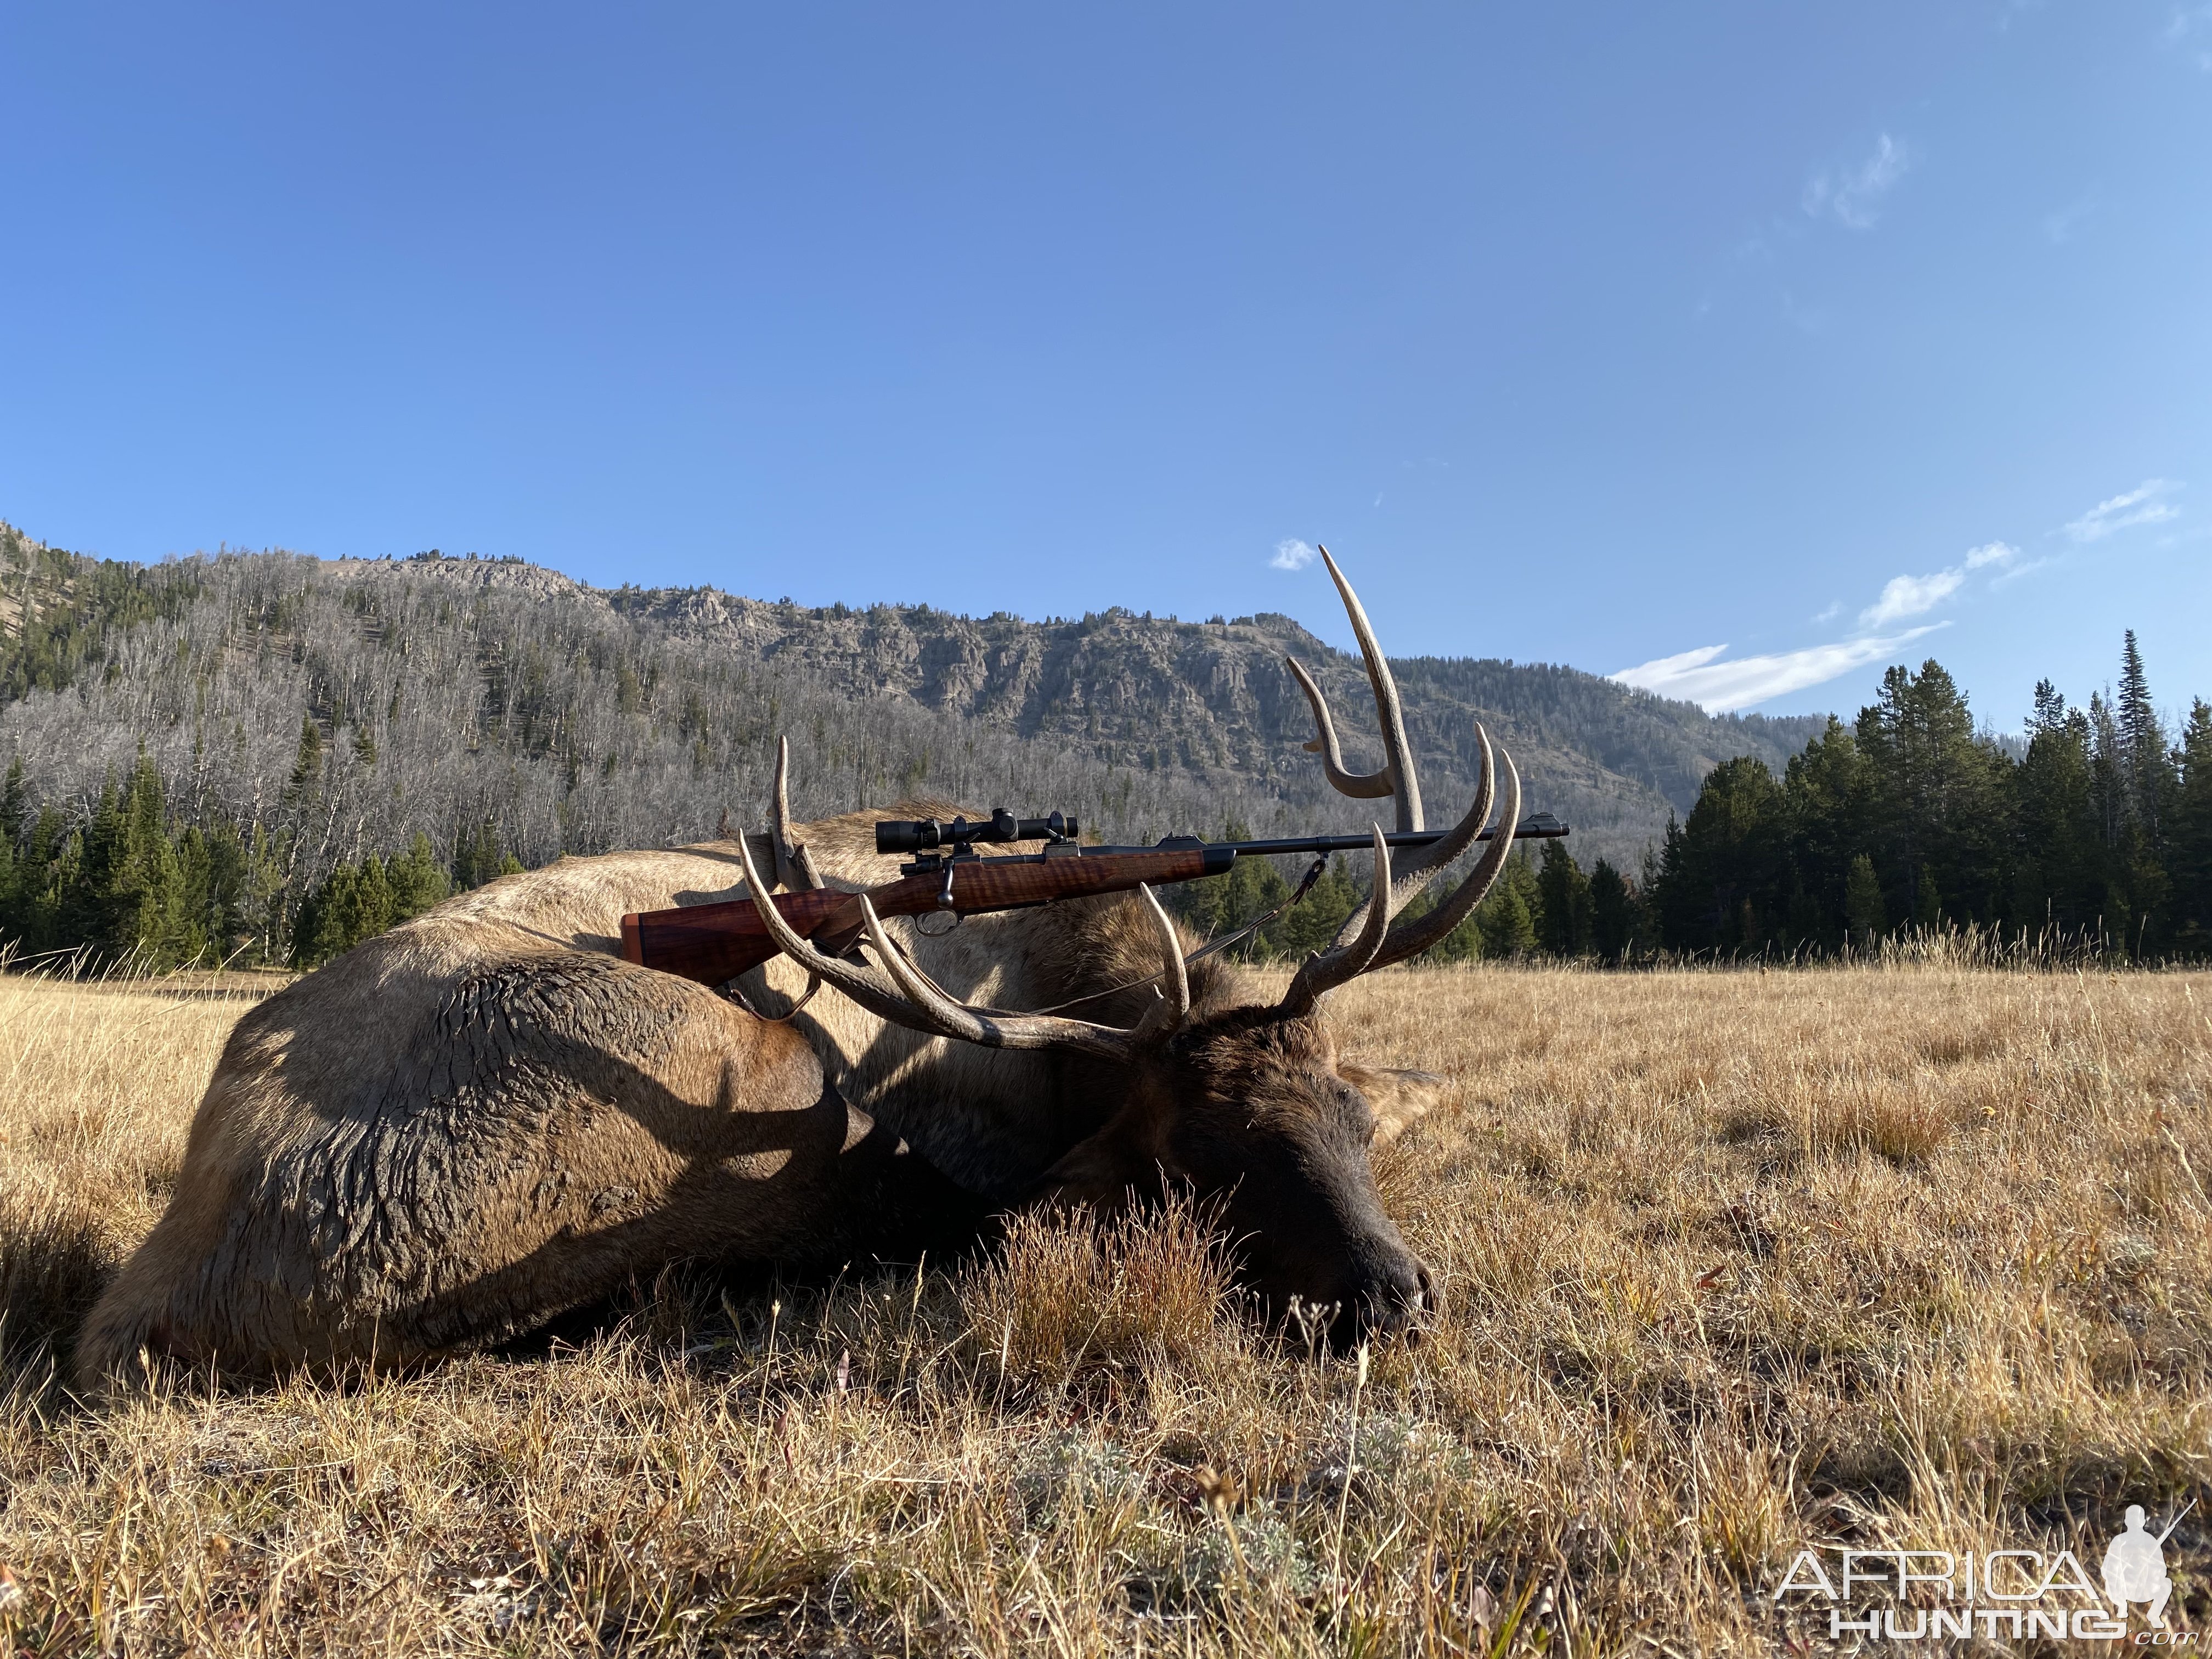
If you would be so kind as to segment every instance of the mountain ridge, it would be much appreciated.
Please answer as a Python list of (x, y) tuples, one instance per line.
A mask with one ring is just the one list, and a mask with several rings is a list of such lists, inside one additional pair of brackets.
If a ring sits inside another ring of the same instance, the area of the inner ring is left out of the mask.
[[(706, 836), (725, 815), (755, 817), (776, 735), (793, 737), (794, 805), (803, 811), (847, 810), (921, 787), (1027, 811), (1077, 810), (1115, 837), (1218, 830), (1231, 817), (1269, 830), (1356, 828), (1374, 809), (1333, 794), (1310, 752), (1312, 714), (1284, 659), (1297, 655), (1328, 691), (1355, 769), (1380, 763), (1364, 669), (1281, 612), (1191, 623), (1113, 608), (1077, 618), (963, 616), (925, 605), (804, 607), (702, 586), (599, 587), (517, 558), (337, 559), (227, 553), (137, 567), (60, 553), (0, 526), (0, 765), (23, 757), (34, 794), (81, 817), (136, 750), (151, 756), (177, 799), (314, 840), (302, 871), (420, 828), (441, 846), (488, 817), (530, 859)], [(1749, 753), (1778, 768), (1824, 724), (1824, 717), (1714, 716), (1567, 666), (1484, 658), (1394, 659), (1431, 821), (1449, 823), (1472, 792), (1479, 720), (1521, 766), (1528, 805), (1572, 823), (1577, 857), (1631, 866), (1719, 761)], [(325, 744), (313, 824), (295, 781), (303, 717)]]
[[(1004, 611), (979, 618), (920, 603), (808, 607), (738, 595), (712, 586), (600, 588), (526, 561), (415, 557), (409, 560), (329, 562), (340, 571), (411, 573), (462, 586), (603, 600), (619, 615), (655, 624), (677, 639), (793, 668), (855, 696), (894, 696), (933, 712), (982, 722), (1023, 738), (1079, 743), (1103, 761), (1145, 769), (1230, 773), (1275, 787), (1318, 769), (1302, 748), (1313, 732), (1310, 708), (1283, 660), (1297, 655), (1328, 692), (1349, 750), (1376, 758), (1372, 699), (1361, 664), (1281, 612), (1193, 623), (1113, 607), (1078, 618), (1025, 619)], [(1473, 723), (1479, 719), (1521, 764), (1529, 798), (1578, 825), (1578, 845), (1633, 861), (1672, 812), (1686, 815), (1707, 771), (1735, 755), (1753, 754), (1777, 769), (1825, 726), (1826, 716), (1720, 716), (1566, 665), (1485, 658), (1391, 658), (1433, 817), (1449, 805), (1434, 786), (1465, 786), (1475, 769)]]

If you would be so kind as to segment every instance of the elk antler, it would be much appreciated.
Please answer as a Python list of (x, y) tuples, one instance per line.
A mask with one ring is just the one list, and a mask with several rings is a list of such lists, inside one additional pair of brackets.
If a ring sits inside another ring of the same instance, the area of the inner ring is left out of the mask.
[[(1389, 851), (1377, 826), (1373, 887), (1368, 901), (1347, 919), (1331, 947), (1303, 964), (1281, 1006), (1294, 1016), (1310, 1011), (1327, 992), (1358, 975), (1418, 955), (1443, 939), (1486, 896), (1511, 851), (1513, 827), (1519, 822), (1521, 790), (1517, 770), (1503, 750), (1495, 750), (1480, 722), (1474, 726), (1480, 769), (1474, 802), (1455, 827), (1432, 844), (1409, 852), (1394, 876)], [(1314, 708), (1319, 735), (1305, 747), (1322, 753), (1328, 781), (1341, 792), (1358, 798), (1395, 794), (1401, 830), (1422, 828), (1420, 797), (1396, 689), (1363, 609), (1342, 573), (1324, 550), (1323, 556), (1347, 608), (1375, 691), (1389, 763), (1381, 771), (1363, 777), (1344, 772), (1327, 702), (1313, 679), (1294, 659), (1287, 659)], [(1394, 927), (1390, 920), (1473, 844), (1490, 818), (1495, 790), (1495, 761), (1502, 761), (1506, 781), (1497, 832), (1477, 864), (1440, 904), (1420, 918)]]
[(797, 933), (777, 911), (753, 862), (750, 848), (742, 836), (737, 843), (749, 890), (768, 932), (786, 955), (880, 1018), (925, 1034), (995, 1048), (1029, 1049), (1062, 1047), (1109, 1059), (1127, 1060), (1137, 1044), (1176, 1028), (1189, 1012), (1190, 994), (1180, 938), (1150, 887), (1139, 886), (1162, 937), (1166, 994), (1135, 1028), (1127, 1030), (1054, 1015), (1018, 1013), (961, 1003), (929, 978), (886, 933), (866, 893), (856, 895), (866, 936), (879, 967), (827, 955)]
[(1293, 657), (1285, 659), (1312, 706), (1317, 726), (1316, 737), (1304, 745), (1309, 751), (1322, 754), (1327, 778), (1341, 793), (1361, 799), (1395, 796), (1397, 831), (1419, 831), (1425, 828), (1419, 792), (1395, 683), (1358, 597), (1324, 546), (1320, 552), (1344, 602), (1369, 675), (1386, 753), (1386, 766), (1373, 774), (1353, 775), (1345, 771), (1333, 721), (1324, 695), (1304, 667)]
[[(1390, 907), (1370, 902), (1363, 910), (1364, 921), (1357, 934), (1346, 943), (1340, 932), (1338, 943), (1328, 950), (1311, 955), (1298, 970), (1280, 1006), (1285, 1012), (1297, 1016), (1311, 1009), (1327, 992), (1370, 969), (1385, 943)], [(1391, 887), (1390, 852), (1379, 823), (1374, 826), (1375, 892), (1387, 896)]]
[(795, 843), (792, 837), (787, 784), (789, 747), (787, 737), (780, 738), (771, 805), (772, 814), (770, 833), (775, 877), (780, 884), (790, 891), (817, 890), (823, 885), (806, 847)]

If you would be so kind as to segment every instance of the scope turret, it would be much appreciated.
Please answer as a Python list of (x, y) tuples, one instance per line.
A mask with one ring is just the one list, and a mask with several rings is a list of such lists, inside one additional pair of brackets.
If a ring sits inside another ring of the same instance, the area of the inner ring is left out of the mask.
[(945, 823), (934, 819), (907, 821), (886, 820), (876, 823), (876, 848), (879, 854), (908, 854), (936, 851), (943, 848), (963, 848), (977, 842), (1073, 842), (1079, 835), (1079, 821), (1056, 811), (1043, 818), (1018, 818), (1006, 809), (999, 808), (986, 820), (971, 821), (959, 816)]

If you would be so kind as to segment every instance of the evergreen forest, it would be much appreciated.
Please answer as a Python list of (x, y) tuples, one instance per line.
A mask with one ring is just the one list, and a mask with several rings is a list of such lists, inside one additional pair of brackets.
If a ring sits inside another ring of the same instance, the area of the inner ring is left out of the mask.
[[(1346, 805), (1290, 756), (1304, 703), (1265, 679), (1287, 618), (1194, 625), (1115, 616), (1038, 625), (998, 618), (915, 639), (915, 612), (803, 611), (714, 594), (599, 593), (515, 561), (323, 562), (272, 553), (129, 567), (58, 552), (0, 525), (0, 948), (13, 961), (309, 967), (465, 888), (562, 855), (697, 840), (760, 818), (775, 737), (794, 740), (794, 808), (803, 817), (908, 799), (1069, 810), (1116, 842), (1213, 825), (1232, 837), (1340, 827)], [(1561, 670), (1417, 659), (1401, 665), (1408, 696), (1482, 698), (1483, 720), (1524, 759), (1529, 808), (1589, 807), (1601, 828), (1513, 856), (1489, 899), (1434, 954), (1444, 960), (1540, 955), (1613, 963), (1863, 951), (1899, 939), (1970, 929), (1984, 939), (2149, 961), (2212, 953), (2212, 713), (2201, 700), (2169, 726), (2130, 634), (2114, 690), (2077, 704), (2043, 683), (2022, 737), (1996, 736), (1937, 662), (1892, 669), (1856, 721), (1719, 721)], [(1187, 921), (1209, 936), (1266, 921), (1239, 952), (1297, 958), (1326, 943), (1357, 905), (1364, 874), (1340, 858), (1285, 909), (1303, 866), (1258, 860), (1170, 896)], [(1655, 777), (1687, 809), (1635, 841), (1586, 781), (1601, 766)], [(1420, 763), (1433, 801), (1463, 793), (1464, 729), (1432, 731)], [(1299, 633), (1350, 730), (1362, 729), (1358, 666)], [(1164, 707), (1182, 710), (1172, 744), (1133, 743)], [(1024, 713), (994, 719), (993, 703), (1019, 692)]]

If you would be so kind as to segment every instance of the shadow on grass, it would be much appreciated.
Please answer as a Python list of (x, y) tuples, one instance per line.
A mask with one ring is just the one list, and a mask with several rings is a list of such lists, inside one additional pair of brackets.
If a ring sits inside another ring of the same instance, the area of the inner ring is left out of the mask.
[(66, 1367), (76, 1330), (118, 1266), (111, 1237), (88, 1205), (48, 1186), (0, 1190), (0, 1383), (12, 1384), (33, 1374)]

